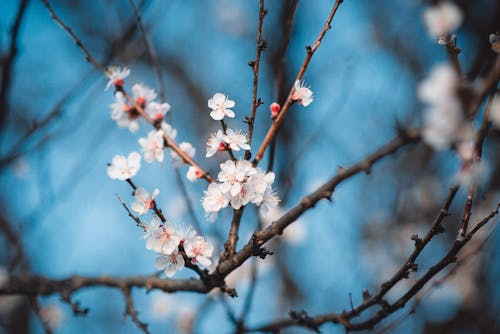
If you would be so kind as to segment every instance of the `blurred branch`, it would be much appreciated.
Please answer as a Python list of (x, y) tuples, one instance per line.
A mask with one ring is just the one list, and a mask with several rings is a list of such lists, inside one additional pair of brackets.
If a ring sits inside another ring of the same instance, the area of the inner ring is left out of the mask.
[(128, 286), (121, 288), (125, 300), (126, 308), (125, 306), (124, 316), (128, 315), (136, 325), (143, 333), (147, 334), (151, 333), (148, 330), (148, 325), (145, 323), (139, 320), (137, 310), (135, 309), (131, 293), (131, 288)]
[[(281, 320), (259, 327), (247, 329), (246, 332), (274, 332), (292, 326), (300, 326), (314, 330), (318, 330), (319, 326), (325, 323), (330, 322), (340, 324), (348, 331), (352, 331), (371, 330), (377, 324), (391, 314), (403, 307), (438, 273), (458, 259), (456, 257), (459, 252), (471, 239), (474, 235), (479, 230), (498, 214), (498, 209), (500, 205), (499, 203), (495, 209), (486, 217), (482, 220), (461, 240), (456, 240), (451, 248), (448, 252), (437, 264), (433, 266), (419, 279), (397, 300), (392, 304), (385, 300), (378, 298), (380, 293), (373, 297), (369, 297), (368, 292), (364, 293), (365, 299), (359, 306), (349, 311), (344, 311), (341, 313), (331, 313), (312, 317), (308, 316), (306, 312), (302, 310), (300, 318), (292, 315), (292, 319)], [(350, 319), (357, 317), (364, 310), (373, 305), (380, 305), (381, 307), (375, 314), (366, 320), (356, 323), (350, 322)], [(381, 291), (384, 290), (384, 282)]]
[(20, 27), (26, 12), (28, 0), (21, 0), (18, 9), (14, 22), (11, 28), (11, 36), (9, 48), (7, 55), (1, 58), (1, 70), (2, 76), (0, 90), (0, 126), (2, 128), (9, 112), (8, 99), (9, 90), (10, 88), (14, 61), (17, 55), (18, 47), (18, 39)]

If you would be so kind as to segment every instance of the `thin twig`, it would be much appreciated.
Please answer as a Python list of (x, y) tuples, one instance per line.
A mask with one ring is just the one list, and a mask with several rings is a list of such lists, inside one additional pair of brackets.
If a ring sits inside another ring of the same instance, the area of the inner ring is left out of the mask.
[[(260, 0), (259, 9), (259, 13), (257, 33), (256, 46), (256, 53), (255, 60), (251, 60), (248, 65), (251, 66), (253, 73), (253, 85), (252, 100), (251, 115), (247, 119), (248, 125), (248, 129), (247, 140), (249, 145), (251, 145), (253, 134), (256, 112), (258, 107), (263, 103), (261, 99), (257, 97), (258, 93), (259, 72), (261, 56), (262, 51), (267, 47), (267, 41), (264, 39), (262, 39), (262, 30), (264, 19), (268, 11), (264, 6), (264, 0)], [(250, 150), (246, 151), (244, 156), (245, 160), (250, 159), (251, 154)]]
[(121, 289), (125, 300), (125, 307), (124, 316), (128, 315), (134, 323), (143, 333), (148, 334), (150, 333), (148, 329), (148, 325), (140, 320), (138, 317), (138, 313), (134, 306), (130, 287), (126, 286)]
[[(343, 0), (336, 0), (323, 28), (318, 37), (312, 46), (306, 46), (306, 55), (302, 65), (296, 77), (295, 81), (300, 81), (305, 73), (314, 54), (320, 45), (322, 40), (326, 33), (331, 27), (332, 20)], [(262, 158), (267, 147), (270, 143), (273, 137), (274, 137), (279, 126), (283, 120), (289, 108), (293, 102), (291, 98), (295, 88), (292, 87), (284, 104), (278, 116), (271, 126), (266, 135), (253, 161), (254, 167), (258, 164)]]

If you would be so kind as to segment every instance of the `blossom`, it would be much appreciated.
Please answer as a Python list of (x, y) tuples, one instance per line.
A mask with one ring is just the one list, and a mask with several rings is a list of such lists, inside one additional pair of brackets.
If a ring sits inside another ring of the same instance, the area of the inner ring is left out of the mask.
[(107, 171), (108, 176), (112, 179), (125, 180), (129, 179), (135, 175), (139, 171), (141, 164), (141, 155), (136, 152), (131, 152), (127, 158), (122, 155), (118, 155), (114, 156), (110, 165), (108, 166)]
[(268, 214), (269, 210), (278, 206), (280, 202), (280, 200), (276, 192), (269, 186), (266, 190), (262, 196), (262, 199), (260, 203), (260, 213), (264, 216)]
[(156, 92), (153, 89), (141, 83), (139, 84), (134, 84), (132, 87), (132, 91), (133, 97), (137, 104), (142, 108), (146, 108), (148, 104), (149, 103), (153, 101), (157, 96)]
[(278, 103), (274, 102), (270, 105), (271, 117), (273, 118), (277, 117), (281, 109), (281, 107)]
[(217, 151), (226, 149), (226, 144), (225, 146), (224, 140), (225, 136), (221, 130), (218, 130), (216, 133), (212, 133), (210, 137), (207, 142), (206, 155), (207, 158), (213, 156)]
[(204, 192), (204, 196), (202, 199), (202, 206), (208, 216), (209, 214), (209, 220), (214, 221), (217, 216), (217, 212), (224, 208), (228, 206), (229, 202), (229, 198), (220, 189), (220, 184), (216, 183), (210, 183), (207, 190)]
[(460, 8), (453, 3), (447, 1), (445, 2), (441, 2), (435, 6), (428, 7), (423, 14), (423, 19), (429, 33), (433, 37), (438, 38), (444, 35), (446, 35), (457, 29), (461, 24), (463, 20), (463, 14)]
[(422, 133), (425, 142), (437, 150), (442, 150), (447, 148), (467, 133), (468, 126), (465, 123), (461, 105), (457, 95), (459, 84), (459, 77), (453, 68), (448, 64), (441, 64), (432, 69), (430, 76), (421, 82), (418, 87), (418, 95), (421, 100), (428, 104), (424, 114), (424, 121)]
[(221, 93), (216, 93), (213, 97), (208, 100), (208, 107), (213, 110), (210, 112), (210, 116), (215, 120), (222, 120), (226, 116), (230, 118), (235, 118), (235, 112), (228, 108), (232, 108), (235, 106), (235, 102), (233, 100), (229, 100), (227, 96)]
[(115, 102), (109, 105), (112, 111), (111, 118), (116, 121), (119, 127), (128, 127), (130, 132), (135, 132), (138, 130), (139, 126), (137, 119), (140, 115), (135, 108), (129, 105), (126, 100), (125, 96), (120, 92), (115, 93)]
[(181, 239), (177, 234), (177, 231), (172, 224), (164, 224), (155, 214), (146, 229), (146, 233), (143, 238), (146, 239), (146, 249), (154, 251), (161, 254), (168, 255), (175, 251), (180, 243)]
[(164, 121), (162, 121), (161, 124), (161, 129), (163, 130), (164, 134), (174, 140), (175, 139), (177, 135), (177, 131), (173, 126), (168, 123)]
[(164, 141), (163, 134), (164, 134), (162, 130), (157, 131), (153, 130), (148, 133), (147, 138), (139, 138), (138, 142), (142, 146), (142, 150), (144, 153), (144, 158), (146, 162), (150, 163), (154, 161), (155, 159), (159, 162), (163, 162), (164, 158)]
[(218, 175), (218, 179), (222, 182), (220, 189), (224, 194), (229, 192), (231, 196), (236, 196), (242, 189), (242, 182), (248, 177), (256, 173), (255, 169), (250, 162), (246, 160), (237, 161), (228, 160), (220, 165), (221, 170)]
[(163, 255), (157, 258), (155, 265), (158, 270), (164, 270), (167, 277), (172, 278), (177, 271), (184, 269), (185, 263), (183, 255), (176, 250), (168, 255)]
[(261, 206), (261, 211), (265, 212), (270, 208), (275, 207), (280, 201), (277, 195), (272, 188), (275, 177), (273, 172), (265, 172), (259, 168), (254, 168), (249, 161), (245, 160), (236, 161), (228, 160), (220, 165), (220, 171), (216, 182), (210, 184), (204, 194), (202, 201), (202, 205), (210, 221), (215, 220), (218, 212), (230, 204), (233, 209), (238, 209), (246, 205), (251, 202), (258, 206)]
[(108, 90), (111, 85), (113, 85), (116, 87), (122, 87), (124, 84), (124, 79), (129, 76), (130, 72), (130, 69), (126, 67), (112, 66), (110, 66), (106, 74), (109, 80), (104, 90)]
[(134, 198), (136, 202), (132, 203), (131, 207), (133, 211), (137, 212), (140, 216), (144, 214), (154, 207), (154, 199), (159, 193), (159, 189), (154, 189), (151, 195), (142, 187), (134, 190)]
[[(196, 149), (193, 147), (191, 143), (187, 142), (183, 142), (179, 144), (179, 146), (180, 150), (184, 152), (184, 153), (192, 159), (195, 155)], [(174, 163), (178, 164), (182, 162), (183, 160), (175, 151), (171, 150), (170, 153), (171, 156), (174, 161)]]
[(456, 72), (452, 66), (448, 64), (439, 64), (432, 69), (428, 77), (419, 84), (418, 89), (418, 95), (421, 100), (427, 103), (436, 105), (438, 104), (442, 105), (457, 100), (456, 96), (459, 85), (459, 78)]
[(227, 129), (226, 133), (223, 137), (224, 142), (227, 143), (230, 148), (235, 151), (239, 151), (240, 149), (249, 150), (251, 149), (250, 145), (247, 144), (247, 137), (241, 133), (240, 129), (237, 132), (230, 129)]
[(154, 101), (146, 105), (146, 113), (155, 121), (162, 121), (166, 114), (171, 108), (170, 104), (166, 103), (167, 102), (163, 103), (154, 102)]
[(313, 93), (311, 89), (303, 82), (302, 82), (298, 80), (294, 82), (294, 88), (292, 94), (291, 99), (306, 107), (313, 101)]
[(500, 128), (500, 94), (496, 94), (495, 98), (490, 108), (490, 118), (493, 124), (498, 128)]
[(203, 176), (203, 172), (202, 172), (197, 168), (193, 166), (190, 166), (186, 175), (187, 179), (192, 182), (193, 182), (202, 177)]
[(184, 249), (187, 257), (191, 258), (192, 262), (196, 262), (200, 263), (203, 267), (208, 267), (213, 262), (209, 259), (212, 255), (214, 249), (213, 245), (205, 241), (203, 237), (199, 236), (194, 236), (194, 237), (186, 240), (183, 244)]

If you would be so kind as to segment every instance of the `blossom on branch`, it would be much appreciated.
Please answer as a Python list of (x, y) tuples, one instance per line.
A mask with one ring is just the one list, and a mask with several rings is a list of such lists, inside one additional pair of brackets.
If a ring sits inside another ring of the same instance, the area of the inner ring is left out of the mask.
[(162, 121), (161, 124), (161, 129), (163, 130), (164, 134), (171, 138), (171, 139), (175, 140), (175, 139), (177, 135), (177, 131), (173, 126), (168, 123), (164, 121)]
[(206, 155), (207, 158), (213, 156), (217, 151), (221, 151), (226, 149), (227, 148), (224, 140), (225, 136), (221, 130), (219, 130), (215, 133), (212, 133), (210, 137), (207, 142)]
[(177, 271), (184, 269), (185, 263), (184, 259), (181, 253), (176, 250), (168, 255), (162, 255), (156, 259), (155, 265), (158, 270), (164, 270), (167, 277), (172, 278)]
[(423, 14), (423, 19), (429, 33), (433, 37), (437, 39), (454, 31), (460, 26), (463, 20), (463, 14), (461, 10), (458, 6), (451, 2), (445, 1), (447, 2), (441, 2), (435, 6), (428, 7)]
[(206, 267), (210, 266), (212, 262), (210, 258), (212, 256), (214, 248), (213, 245), (205, 241), (203, 237), (199, 236), (195, 236), (191, 238), (184, 241), (183, 246), (187, 257), (189, 257), (193, 263), (199, 263), (203, 266)]
[(215, 220), (218, 212), (230, 204), (233, 209), (239, 209), (251, 202), (261, 207), (262, 212), (266, 212), (270, 208), (275, 207), (280, 201), (277, 195), (272, 189), (272, 184), (275, 178), (274, 173), (270, 172), (266, 173), (262, 169), (253, 167), (249, 161), (245, 160), (236, 161), (228, 160), (220, 165), (221, 170), (218, 175), (218, 182), (211, 183), (206, 190), (202, 199), (202, 205), (210, 221)]
[(224, 143), (228, 144), (229, 148), (235, 151), (239, 151), (241, 149), (245, 150), (249, 150), (251, 149), (250, 144), (249, 146), (247, 142), (248, 140), (246, 136), (246, 135), (241, 134), (241, 130), (235, 131), (231, 129), (227, 129), (226, 133), (227, 134), (223, 136)]
[(106, 75), (107, 76), (109, 80), (104, 90), (108, 90), (111, 85), (113, 85), (116, 87), (122, 87), (124, 84), (124, 79), (130, 75), (130, 69), (126, 67), (112, 66), (110, 66)]
[(154, 201), (155, 197), (160, 193), (159, 189), (154, 189), (151, 195), (142, 187), (134, 190), (134, 198), (136, 202), (132, 203), (131, 208), (134, 211), (139, 215), (143, 215), (144, 214), (154, 207)]
[(153, 120), (158, 122), (163, 120), (166, 114), (171, 108), (170, 104), (166, 103), (159, 103), (154, 101), (147, 104), (146, 108), (146, 112)]
[[(191, 143), (187, 142), (183, 142), (179, 144), (179, 146), (180, 150), (184, 152), (185, 154), (191, 158), (194, 158), (196, 150), (192, 145)], [(175, 151), (171, 150), (170, 153), (171, 157), (174, 161), (175, 166), (176, 165), (180, 165), (183, 161), (183, 160)]]
[(112, 179), (125, 180), (129, 179), (135, 175), (139, 171), (141, 164), (141, 155), (136, 152), (132, 152), (126, 157), (122, 155), (118, 155), (114, 156), (110, 165), (108, 166), (107, 171), (108, 176)]
[(177, 231), (172, 224), (163, 223), (155, 214), (146, 229), (146, 233), (144, 237), (147, 241), (146, 242), (146, 249), (151, 250), (164, 255), (169, 255), (176, 250), (181, 240), (178, 235)]
[(146, 162), (151, 163), (156, 159), (159, 162), (163, 162), (164, 158), (164, 141), (163, 134), (164, 134), (162, 130), (158, 131), (153, 130), (148, 133), (147, 138), (139, 138), (138, 142), (142, 147), (142, 152), (144, 152), (144, 158)]
[(313, 93), (311, 89), (305, 83), (305, 82), (297, 80), (298, 81), (295, 81), (293, 90), (291, 98), (294, 101), (306, 107), (313, 101)]
[(229, 108), (233, 108), (235, 106), (235, 102), (233, 100), (229, 100), (227, 96), (221, 93), (216, 93), (213, 97), (208, 100), (208, 107), (213, 110), (210, 112), (210, 116), (215, 120), (222, 120), (226, 116), (230, 118), (235, 118), (235, 113)]
[(203, 175), (202, 171), (201, 171), (197, 168), (193, 166), (190, 166), (186, 175), (187, 179), (192, 182), (193, 182), (202, 177)]
[(125, 97), (122, 92), (116, 92), (115, 97), (115, 102), (109, 105), (112, 111), (111, 118), (116, 121), (119, 127), (128, 127), (129, 131), (133, 133), (137, 131), (139, 127), (138, 120), (140, 115), (134, 107), (129, 105)]
[(135, 101), (141, 108), (146, 109), (148, 105), (148, 103), (153, 102), (154, 99), (156, 99), (157, 95), (155, 91), (149, 87), (141, 83), (139, 84), (134, 84), (132, 87), (132, 91), (133, 97)]

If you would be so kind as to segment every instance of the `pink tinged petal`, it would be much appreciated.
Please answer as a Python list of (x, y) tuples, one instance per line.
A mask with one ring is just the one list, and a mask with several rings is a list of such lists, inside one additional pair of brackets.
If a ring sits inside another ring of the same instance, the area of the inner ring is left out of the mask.
[(139, 129), (139, 125), (137, 121), (130, 121), (129, 125), (128, 128), (129, 126), (129, 131), (133, 133), (134, 133)]
[(169, 259), (161, 256), (162, 257), (158, 257), (155, 262), (155, 265), (158, 270), (162, 270), (166, 268), (170, 263)]
[(226, 96), (224, 94), (220, 93), (216, 93), (215, 95), (214, 93), (213, 99), (212, 97), (214, 103), (217, 105), (223, 104), (225, 102), (226, 98)]
[(231, 188), (231, 191), (230, 192), (232, 196), (235, 196), (240, 193), (240, 192), (242, 188), (241, 184), (239, 182), (235, 183)]
[(152, 163), (154, 160), (154, 152), (150, 151), (148, 151), (144, 153), (144, 158), (147, 163)]
[(139, 187), (141, 188), (136, 189), (134, 193), (134, 197), (138, 202), (142, 202), (149, 199), (149, 194), (143, 187)]
[(226, 109), (225, 111), (226, 115), (230, 118), (234, 118), (235, 117), (235, 113), (231, 110), (230, 109)]
[(144, 214), (148, 211), (144, 209), (144, 205), (142, 205), (136, 202), (135, 202), (131, 204), (131, 209), (140, 215)]

